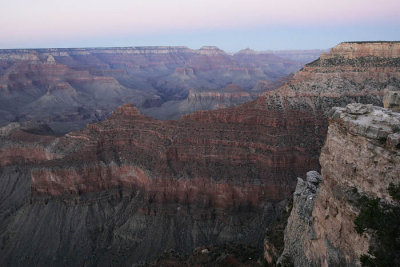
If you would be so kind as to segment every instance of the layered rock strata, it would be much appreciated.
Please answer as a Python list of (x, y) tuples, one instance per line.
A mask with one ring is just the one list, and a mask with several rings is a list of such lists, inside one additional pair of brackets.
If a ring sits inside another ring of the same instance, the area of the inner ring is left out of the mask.
[[(400, 57), (397, 56), (400, 52), (400, 42), (374, 42), (370, 43), (366, 42), (361, 44), (357, 43), (343, 43), (336, 46), (328, 53), (324, 54), (317, 60), (307, 65), (300, 71), (295, 74), (292, 80), (277, 90), (265, 93), (266, 97), (293, 99), (293, 101), (298, 101), (304, 99), (311, 104), (310, 108), (317, 109), (322, 109), (328, 112), (332, 106), (344, 106), (349, 103), (356, 102), (368, 103), (381, 106), (385, 89), (391, 91), (400, 91)], [(353, 53), (348, 52), (351, 50), (358, 51)]]
[[(101, 191), (120, 186), (126, 188), (142, 187), (150, 196), (153, 189), (164, 193), (152, 196), (156, 202), (169, 201), (187, 202), (200, 201), (197, 191), (206, 195), (207, 203), (223, 207), (246, 203), (257, 205), (264, 199), (273, 200), (283, 200), (293, 184), (289, 177), (298, 173), (303, 173), (308, 167), (317, 165), (313, 159), (301, 156), (318, 152), (307, 138), (317, 141), (323, 130), (310, 132), (307, 137), (301, 137), (303, 145), (295, 145), (300, 139), (290, 139), (290, 132), (309, 123), (314, 126), (319, 114), (303, 113), (303, 119), (289, 122), (277, 112), (270, 111), (268, 116), (259, 114), (257, 109), (242, 114), (240, 109), (223, 110), (214, 112), (199, 112), (185, 117), (178, 121), (161, 122), (144, 116), (132, 105), (125, 105), (114, 112), (112, 116), (104, 122), (90, 125), (83, 131), (70, 133), (58, 140), (56, 145), (50, 149), (63, 159), (46, 162), (43, 167), (32, 172), (32, 189), (35, 194), (50, 196), (77, 195), (84, 193)], [(237, 187), (247, 187), (246, 192), (239, 193)], [(286, 128), (276, 132), (277, 126)], [(71, 170), (70, 166), (75, 166), (75, 171)], [(276, 180), (277, 174), (282, 178)], [(260, 134), (261, 131), (269, 135)]]
[[(257, 247), (263, 247), (263, 233), (280, 212), (278, 203), (287, 198), (296, 185), (296, 177), (303, 177), (311, 169), (319, 170), (318, 158), (325, 138), (328, 124), (327, 114), (332, 106), (345, 106), (348, 102), (381, 103), (383, 90), (399, 91), (399, 71), (398, 58), (387, 57), (387, 53), (377, 57), (363, 57), (349, 58), (337, 51), (333, 54), (308, 65), (283, 87), (265, 94), (254, 101), (232, 108), (196, 112), (175, 121), (160, 121), (144, 116), (134, 106), (126, 105), (117, 110), (105, 121), (90, 125), (84, 130), (70, 133), (62, 137), (46, 137), (36, 132), (28, 132), (33, 141), (31, 145), (26, 144), (26, 137), (10, 141), (12, 137), (28, 133), (12, 127), (3, 131), (0, 156), (8, 160), (1, 168), (3, 186), (7, 192), (7, 204), (2, 209), (4, 216), (0, 226), (1, 253), (0, 262), (5, 265), (33, 263), (52, 265), (112, 265), (114, 261), (121, 261), (127, 264), (155, 258), (166, 249), (174, 249), (181, 253), (189, 253), (194, 247), (228, 242), (249, 243)], [(20, 152), (21, 157), (12, 158), (10, 153), (12, 146), (35, 147), (43, 156), (36, 163), (29, 158), (30, 152)], [(387, 137), (388, 144), (396, 143), (396, 136)], [(398, 43), (386, 49), (400, 49)], [(183, 74), (192, 75), (188, 68)], [(234, 91), (235, 85), (225, 89)], [(21, 168), (20, 162), (29, 162)]]
[(386, 109), (363, 104), (351, 104), (344, 108), (335, 108), (332, 115), (325, 146), (322, 150), (320, 159), (323, 181), (317, 188), (310, 183), (299, 180), (294, 195), (294, 206), (285, 233), (285, 250), (279, 261), (280, 265), (287, 266), (290, 262), (297, 266), (360, 266), (360, 255), (368, 253), (369, 241), (368, 234), (360, 235), (356, 232), (354, 222), (360, 208), (357, 204), (358, 194), (366, 195), (370, 198), (378, 198), (390, 203), (392, 200), (387, 190), (390, 183), (396, 184), (400, 183), (400, 141), (399, 137), (400, 125), (400, 113), (396, 113)]
[[(263, 236), (259, 235), (275, 218), (279, 208), (276, 204), (287, 197), (295, 182), (291, 177), (302, 175), (308, 168), (315, 168), (322, 127), (317, 126), (319, 114), (303, 112), (300, 120), (290, 120), (279, 111), (266, 108), (269, 112), (262, 114), (258, 108), (246, 106), (241, 109), (224, 109), (211, 112), (200, 112), (184, 117), (178, 121), (163, 122), (144, 116), (133, 105), (124, 105), (103, 122), (89, 125), (84, 131), (70, 133), (63, 137), (30, 136), (18, 139), (20, 143), (12, 143), (13, 138), (27, 132), (17, 127), (7, 127), (4, 131), (0, 156), (5, 159), (2, 169), (4, 185), (10, 196), (24, 196), (13, 211), (8, 211), (3, 220), (1, 263), (10, 264), (33, 262), (37, 264), (111, 264), (115, 260), (131, 263), (155, 258), (166, 249), (174, 249), (184, 254), (190, 253), (195, 247), (230, 242), (251, 244), (261, 248), (263, 243)], [(9, 147), (34, 147), (44, 155), (33, 162), (29, 151), (21, 152), (21, 157), (10, 157)], [(313, 130), (297, 138), (290, 137), (290, 133), (298, 131), (306, 125)], [(16, 188), (15, 174), (31, 187), (29, 192), (26, 187)], [(22, 170), (17, 168), (22, 161), (28, 163)], [(52, 240), (44, 247), (40, 245), (44, 239)], [(85, 242), (76, 247), (78, 237)], [(78, 218), (87, 218), (85, 223), (79, 222)], [(63, 222), (69, 216), (76, 218)], [(41, 250), (46, 251), (47, 255), (39, 254)], [(39, 232), (42, 238), (34, 237)], [(39, 143), (40, 138), (48, 138)], [(33, 143), (26, 142), (31, 138)], [(24, 245), (30, 243), (29, 248)]]

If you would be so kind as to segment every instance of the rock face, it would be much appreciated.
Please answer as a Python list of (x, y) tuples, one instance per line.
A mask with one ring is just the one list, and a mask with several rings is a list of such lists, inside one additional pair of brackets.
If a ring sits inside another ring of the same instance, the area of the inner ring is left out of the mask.
[[(319, 114), (303, 112), (300, 120), (289, 121), (279, 110), (267, 109), (264, 114), (251, 103), (240, 108), (223, 109), (211, 112), (200, 112), (184, 117), (180, 120), (164, 122), (144, 116), (133, 105), (125, 105), (118, 109), (104, 122), (89, 125), (84, 131), (70, 133), (63, 137), (35, 135), (17, 127), (4, 128), (0, 157), (5, 158), (2, 169), (4, 186), (9, 203), (5, 208), (1, 236), (2, 244), (1, 263), (11, 265), (19, 263), (52, 264), (65, 265), (69, 264), (108, 265), (118, 260), (127, 264), (155, 258), (166, 249), (174, 249), (184, 254), (190, 253), (195, 247), (230, 242), (251, 244), (261, 248), (263, 243), (263, 236), (259, 234), (273, 221), (278, 211), (276, 204), (287, 197), (295, 182), (292, 178), (302, 174), (308, 169), (316, 166), (318, 149), (310, 144), (319, 144), (322, 126), (315, 129)], [(19, 157), (10, 157), (9, 151), (15, 147), (34, 148), (44, 156), (31, 159), (29, 151), (21, 152)], [(294, 139), (289, 135), (305, 126), (314, 130), (306, 136)], [(24, 180), (26, 187), (12, 186)], [(39, 244), (50, 238), (45, 247)], [(80, 218), (87, 218), (86, 222), (79, 222)], [(21, 162), (26, 162), (23, 168), (19, 167)], [(10, 201), (18, 197), (18, 202)], [(27, 137), (19, 138), (23, 133)]]
[[(265, 200), (278, 201), (284, 199), (293, 184), (289, 177), (305, 171), (307, 167), (313, 166), (317, 163), (311, 158), (301, 158), (305, 154), (311, 154), (316, 147), (295, 147), (295, 141), (289, 138), (290, 132), (308, 123), (310, 114), (303, 114), (303, 120), (292, 122), (276, 119), (282, 116), (271, 111), (268, 116), (260, 116), (257, 109), (252, 115), (247, 109), (245, 114), (241, 114), (241, 110), (224, 110), (212, 112), (200, 112), (186, 116), (178, 121), (161, 122), (144, 116), (132, 105), (125, 105), (115, 111), (111, 117), (103, 122), (90, 125), (84, 131), (72, 133), (58, 139), (58, 144), (51, 149), (64, 158), (45, 163), (44, 167), (32, 172), (32, 190), (35, 195), (58, 196), (102, 191), (117, 187), (136, 189), (142, 187), (155, 202), (172, 201), (192, 203), (197, 202), (225, 208), (234, 205), (250, 204), (257, 205)], [(315, 141), (321, 133), (314, 132), (307, 135)], [(278, 138), (275, 128), (280, 125), (284, 126), (287, 130), (280, 129)], [(247, 124), (246, 134), (243, 134), (243, 128)], [(260, 132), (269, 133), (268, 137), (260, 134)], [(68, 145), (68, 151), (64, 151), (64, 145)], [(76, 171), (71, 171), (71, 166), (75, 166)], [(279, 147), (274, 143), (279, 140)], [(276, 179), (277, 173), (282, 178)], [(244, 186), (247, 191), (240, 191)]]
[[(249, 58), (243, 58), (239, 55), (230, 55), (215, 47), (204, 47), (198, 50), (194, 50), (183, 47), (129, 47), (123, 48), (51, 49), (19, 50), (0, 50), (0, 127), (12, 121), (38, 121), (47, 123), (58, 132), (64, 133), (71, 130), (84, 128), (87, 123), (103, 120), (116, 108), (125, 103), (133, 103), (145, 113), (162, 119), (176, 119), (184, 114), (201, 109), (213, 109), (223, 107), (216, 104), (188, 106), (184, 104), (190, 91), (221, 93), (229, 85), (237, 86), (245, 97), (229, 102), (229, 98), (225, 101), (224, 106), (237, 105), (256, 98), (261, 91), (256, 90), (275, 89), (282, 84), (275, 82), (280, 78), (296, 71), (302, 67), (304, 63), (298, 61), (278, 57), (271, 54), (260, 53)], [(259, 80), (270, 82), (270, 88), (255, 87)], [(217, 98), (211, 103), (219, 103)]]
[(350, 59), (355, 58), (365, 57), (392, 58), (400, 58), (400, 52), (398, 49), (399, 42), (390, 42), (384, 41), (386, 42), (375, 41), (377, 42), (345, 42), (333, 48), (330, 53), (326, 58), (330, 58), (338, 56)]
[(317, 194), (322, 178), (318, 172), (314, 171), (307, 172), (307, 179), (298, 178), (297, 185), (293, 197), (293, 202), (294, 204), (285, 229), (285, 247), (283, 253), (278, 261), (278, 265), (285, 266), (309, 266), (310, 260), (305, 255), (304, 251), (307, 249), (304, 240), (311, 240), (315, 238), (315, 232), (312, 227), (313, 221), (312, 213), (314, 208)]
[(372, 198), (377, 197), (388, 202), (392, 201), (387, 190), (390, 183), (398, 184), (400, 180), (400, 148), (399, 144), (400, 114), (373, 105), (351, 104), (344, 108), (335, 108), (331, 117), (326, 143), (322, 150), (320, 159), (323, 182), (316, 188), (311, 180), (307, 183), (299, 179), (294, 196), (294, 206), (285, 233), (285, 250), (279, 261), (284, 266), (291, 262), (296, 266), (351, 266), (360, 265), (360, 255), (368, 253), (369, 241), (368, 235), (360, 236), (355, 230), (354, 221), (359, 211), (356, 201), (356, 194), (360, 193)]
[(383, 99), (384, 105), (385, 108), (390, 109), (397, 112), (400, 112), (400, 93), (396, 91), (386, 91)]
[[(323, 55), (317, 60), (307, 65), (300, 71), (295, 74), (292, 80), (278, 90), (265, 93), (266, 96), (273, 95), (295, 98), (307, 98), (314, 103), (315, 108), (322, 108), (328, 112), (332, 106), (344, 106), (348, 103), (355, 102), (364, 102), (381, 106), (382, 104), (382, 98), (385, 89), (392, 91), (399, 91), (400, 86), (399, 82), (400, 78), (400, 63), (397, 54), (400, 53), (400, 42), (387, 43), (342, 43), (335, 47), (328, 53)], [(360, 52), (350, 53), (351, 47)], [(372, 50), (371, 54), (367, 53)]]

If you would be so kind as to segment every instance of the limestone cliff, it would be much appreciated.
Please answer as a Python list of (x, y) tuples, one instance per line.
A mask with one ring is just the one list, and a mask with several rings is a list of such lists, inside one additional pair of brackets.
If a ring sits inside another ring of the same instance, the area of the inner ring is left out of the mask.
[[(336, 46), (328, 53), (324, 54), (317, 60), (307, 65), (301, 70), (295, 74), (292, 80), (277, 90), (267, 92), (264, 94), (266, 98), (277, 97), (293, 100), (308, 102), (311, 108), (323, 109), (327, 113), (333, 106), (344, 106), (349, 103), (358, 102), (373, 104), (378, 106), (382, 106), (382, 99), (385, 89), (391, 91), (400, 91), (400, 56), (400, 42), (386, 42), (382, 43), (368, 42), (364, 43), (343, 43)], [(359, 51), (351, 53), (348, 51)]]
[(345, 108), (335, 108), (331, 117), (326, 142), (321, 152), (320, 161), (323, 181), (317, 186), (299, 179), (294, 196), (294, 206), (285, 233), (285, 250), (278, 263), (285, 266), (292, 262), (296, 266), (358, 266), (360, 255), (368, 253), (369, 241), (368, 233), (361, 236), (355, 230), (354, 220), (359, 212), (359, 207), (356, 203), (358, 193), (372, 198), (377, 197), (387, 202), (393, 201), (387, 191), (390, 183), (398, 184), (400, 180), (400, 114), (383, 108), (359, 104), (350, 104)]
[(375, 57), (396, 58), (400, 58), (400, 52), (397, 47), (398, 47), (398, 42), (376, 41), (374, 42), (345, 42), (333, 48), (330, 53), (323, 56), (324, 59), (331, 58), (339, 56), (347, 59), (365, 57)]

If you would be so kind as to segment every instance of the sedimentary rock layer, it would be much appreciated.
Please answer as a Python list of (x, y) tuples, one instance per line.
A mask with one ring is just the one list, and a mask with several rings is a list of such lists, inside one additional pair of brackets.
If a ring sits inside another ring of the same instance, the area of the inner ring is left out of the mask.
[[(10, 174), (23, 175), (31, 189), (31, 203), (18, 202), (18, 213), (23, 219), (12, 212), (7, 214), (6, 230), (2, 234), (6, 241), (2, 262), (11, 263), (22, 256), (38, 263), (66, 261), (76, 250), (55, 249), (71, 245), (78, 241), (67, 234), (53, 216), (95, 216), (86, 207), (96, 207), (94, 212), (101, 212), (103, 206), (108, 214), (76, 228), (85, 242), (79, 249), (83, 254), (94, 249), (97, 259), (105, 260), (98, 254), (104, 252), (110, 259), (123, 258), (127, 263), (151, 259), (158, 256), (167, 248), (173, 248), (185, 254), (198, 246), (228, 242), (247, 243), (262, 247), (263, 236), (258, 234), (276, 217), (275, 204), (286, 197), (295, 184), (292, 178), (317, 165), (318, 144), (322, 129), (318, 124), (319, 113), (298, 111), (290, 113), (265, 107), (257, 108), (252, 104), (241, 109), (222, 109), (211, 113), (199, 112), (176, 121), (163, 122), (144, 116), (133, 105), (125, 105), (117, 110), (104, 122), (89, 125), (84, 131), (70, 133), (63, 137), (36, 136), (17, 127), (8, 127), (4, 132), (0, 156), (5, 159), (3, 169), (5, 186), (12, 196), (25, 194), (11, 186), (15, 178)], [(28, 215), (40, 211), (45, 221), (36, 231), (63, 233), (59, 240), (54, 240), (54, 248), (43, 248), (49, 253), (58, 257), (53, 261), (45, 256), (37, 256), (41, 241), (28, 234), (32, 226), (39, 223), (36, 216)], [(302, 137), (292, 138), (290, 134), (305, 126), (314, 129)], [(72, 263), (96, 264), (95, 260), (79, 254)], [(31, 249), (21, 247), (20, 240), (34, 239)], [(10, 148), (23, 147), (23, 151), (14, 157), (10, 156)], [(32, 159), (31, 147), (42, 156)], [(27, 164), (22, 170), (14, 169), (21, 161)], [(140, 234), (145, 224), (150, 228), (144, 236)], [(98, 237), (93, 234), (97, 228), (105, 232)], [(127, 242), (136, 235), (141, 235), (137, 242)], [(294, 115), (301, 114), (301, 119), (289, 120)], [(125, 232), (120, 238), (113, 236), (120, 231)], [(125, 250), (119, 247), (122, 241), (127, 246)], [(119, 211), (112, 211), (116, 206), (123, 205)], [(22, 230), (15, 235), (11, 234), (18, 228)], [(46, 203), (46, 211), (39, 208)], [(114, 216), (118, 218), (117, 222), (113, 221)], [(70, 224), (69, 229), (76, 229)], [(27, 136), (19, 139), (22, 134)]]
[[(257, 205), (265, 200), (283, 200), (294, 184), (289, 177), (302, 173), (308, 168), (316, 165), (317, 145), (311, 146), (322, 141), (317, 137), (323, 135), (322, 128), (317, 123), (321, 114), (317, 114), (297, 111), (296, 115), (301, 114), (301, 119), (289, 121), (281, 112), (270, 110), (267, 115), (260, 115), (258, 109), (249, 110), (233, 109), (217, 111), (212, 113), (202, 112), (187, 116), (178, 121), (163, 122), (144, 116), (132, 105), (125, 105), (114, 112), (110, 118), (101, 123), (89, 125), (84, 131), (69, 133), (64, 137), (57, 139), (57, 144), (51, 148), (49, 154), (53, 153), (62, 158), (48, 161), (32, 173), (32, 189), (34, 194), (50, 196), (75, 195), (90, 192), (97, 192), (119, 186), (125, 188), (140, 188), (159, 202), (167, 201), (189, 202), (202, 201), (197, 192), (202, 192), (212, 206), (229, 206), (246, 203)], [(289, 134), (300, 127), (311, 128), (311, 124), (315, 129), (306, 136), (292, 139)], [(315, 157), (304, 157), (314, 153)]]
[(320, 159), (323, 182), (317, 187), (311, 185), (305, 186), (302, 180), (298, 182), (294, 198), (294, 206), (285, 233), (285, 250), (280, 260), (281, 264), (291, 261), (296, 266), (351, 266), (360, 265), (360, 255), (368, 253), (369, 239), (367, 234), (360, 236), (355, 230), (354, 220), (359, 212), (357, 204), (357, 194), (366, 195), (371, 198), (377, 197), (388, 202), (392, 201), (387, 190), (390, 183), (396, 184), (400, 183), (400, 137), (399, 133), (400, 125), (400, 114), (381, 108), (370, 105), (351, 104), (344, 108), (336, 108), (332, 115), (325, 146), (322, 150)]

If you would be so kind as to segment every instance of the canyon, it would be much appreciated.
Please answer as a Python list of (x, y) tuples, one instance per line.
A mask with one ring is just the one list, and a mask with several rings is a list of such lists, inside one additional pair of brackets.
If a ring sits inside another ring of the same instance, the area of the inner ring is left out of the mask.
[[(331, 107), (344, 107), (348, 104), (357, 102), (382, 106), (384, 91), (400, 92), (400, 42), (376, 42), (340, 44), (318, 59), (306, 65), (278, 89), (264, 92), (255, 100), (233, 107), (190, 113), (177, 120), (162, 121), (145, 115), (132, 104), (124, 104), (101, 122), (88, 124), (86, 128), (58, 136), (52, 132), (53, 127), (35, 123), (14, 122), (0, 129), (0, 187), (1, 191), (0, 218), (0, 264), (22, 266), (29, 263), (35, 265), (119, 265), (126, 266), (141, 262), (153, 260), (170, 248), (188, 257), (196, 247), (220, 245), (231, 242), (263, 248), (265, 230), (274, 224), (284, 209), (288, 198), (296, 187), (296, 177), (305, 177), (310, 170), (320, 171), (322, 165), (322, 177), (330, 175), (324, 170), (333, 159), (323, 160), (326, 149), (321, 151), (327, 136)], [(231, 84), (225, 89), (236, 94), (190, 92), (190, 101), (207, 102), (209, 98), (250, 98)], [(341, 147), (349, 144), (339, 144), (332, 148), (331, 154)], [(198, 53), (220, 53), (209, 48)], [(243, 51), (244, 62), (252, 51)], [(185, 75), (190, 75), (190, 70), (182, 70)], [(227, 66), (220, 62), (222, 70)], [(323, 178), (322, 187), (328, 178)]]
[[(312, 61), (320, 55), (321, 51), (299, 51), (299, 59), (295, 51), (291, 51), (291, 57), (280, 57), (271, 52), (249, 52), (243, 51), (233, 54), (229, 54), (215, 47), (205, 47), (195, 50), (184, 47), (123, 47), (121, 48), (102, 48), (40, 49), (0, 50), (0, 127), (12, 122), (35, 121), (48, 124), (56, 133), (63, 133), (84, 128), (86, 124), (103, 120), (119, 106), (125, 103), (133, 103), (145, 114), (161, 119), (176, 119), (185, 114), (202, 109), (214, 109), (232, 106), (253, 100), (261, 93), (267, 90), (276, 89), (286, 81), (285, 76), (295, 72), (305, 64), (304, 57)], [(203, 101), (197, 102), (200, 97)]]

